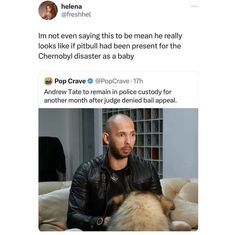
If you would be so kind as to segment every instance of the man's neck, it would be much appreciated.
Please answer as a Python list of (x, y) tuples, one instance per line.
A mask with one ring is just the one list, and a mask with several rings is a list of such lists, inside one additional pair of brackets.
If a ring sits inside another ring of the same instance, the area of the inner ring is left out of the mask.
[(117, 159), (110, 154), (108, 154), (109, 160), (109, 164), (111, 168), (111, 169), (115, 170), (119, 170), (123, 169), (127, 166), (128, 162), (128, 157), (126, 157), (122, 159)]

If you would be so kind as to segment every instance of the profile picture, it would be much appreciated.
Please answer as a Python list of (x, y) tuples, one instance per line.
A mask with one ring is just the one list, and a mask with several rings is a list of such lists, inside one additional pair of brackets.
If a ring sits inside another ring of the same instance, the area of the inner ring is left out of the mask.
[(41, 3), (39, 7), (39, 15), (40, 15), (42, 19), (46, 20), (50, 20), (54, 18), (55, 18), (56, 14), (57, 16), (58, 9), (55, 3), (51, 1), (45, 1)]
[(45, 77), (44, 79), (44, 83), (47, 85), (51, 85), (53, 83), (53, 79), (50, 77)]

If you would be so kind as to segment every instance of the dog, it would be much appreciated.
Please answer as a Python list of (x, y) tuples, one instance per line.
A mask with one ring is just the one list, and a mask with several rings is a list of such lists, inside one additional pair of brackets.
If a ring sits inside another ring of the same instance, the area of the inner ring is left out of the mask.
[(170, 222), (169, 218), (171, 209), (172, 210), (175, 208), (174, 203), (163, 196), (159, 196), (153, 193), (149, 192), (144, 192), (134, 191), (126, 195), (120, 195), (113, 198), (112, 201), (118, 208), (111, 217), (107, 225), (107, 231), (170, 231)]

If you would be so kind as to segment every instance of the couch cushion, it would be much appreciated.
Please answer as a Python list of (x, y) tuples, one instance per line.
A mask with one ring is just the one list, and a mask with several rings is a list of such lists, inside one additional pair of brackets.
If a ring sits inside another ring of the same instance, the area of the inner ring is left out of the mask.
[(164, 195), (168, 198), (174, 201), (175, 205), (175, 209), (171, 214), (172, 220), (177, 221), (184, 221), (188, 223), (193, 228), (197, 228), (198, 224), (198, 185), (197, 180), (193, 180), (182, 178), (164, 178), (166, 179), (161, 179), (162, 190)]
[(192, 228), (197, 228), (198, 226), (198, 204), (187, 201), (185, 201), (181, 199), (176, 199), (174, 200), (175, 206), (175, 210), (172, 211), (171, 215), (171, 219), (174, 221), (184, 221), (188, 223), (191, 227)]
[(177, 198), (179, 198), (183, 200), (195, 203), (198, 203), (198, 184), (195, 182), (189, 182), (184, 185), (183, 186), (179, 192), (177, 196)]
[(69, 192), (70, 188), (63, 188), (65, 189), (56, 190), (52, 192), (45, 194), (39, 196), (39, 228), (41, 231), (56, 230), (62, 230), (66, 229), (67, 210), (68, 206), (68, 202)]
[(164, 178), (166, 179), (161, 179), (162, 190), (164, 195), (168, 198), (172, 200), (177, 196), (179, 192), (186, 183), (190, 182), (190, 180), (189, 179), (181, 178)]

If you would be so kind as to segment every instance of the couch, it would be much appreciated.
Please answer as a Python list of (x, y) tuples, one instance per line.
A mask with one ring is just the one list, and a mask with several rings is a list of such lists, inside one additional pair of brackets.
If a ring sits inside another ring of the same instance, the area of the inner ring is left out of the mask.
[[(67, 181), (63, 182), (39, 182), (39, 231), (64, 231), (66, 228), (66, 219), (67, 213), (68, 199), (71, 181)], [(164, 178), (166, 179), (161, 179), (161, 183), (164, 195), (168, 198), (174, 201), (175, 205), (175, 210), (171, 214), (171, 219), (174, 221), (184, 221), (188, 223), (193, 230), (197, 229), (198, 225), (198, 184), (196, 179), (174, 178)]]

